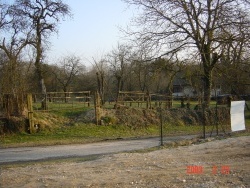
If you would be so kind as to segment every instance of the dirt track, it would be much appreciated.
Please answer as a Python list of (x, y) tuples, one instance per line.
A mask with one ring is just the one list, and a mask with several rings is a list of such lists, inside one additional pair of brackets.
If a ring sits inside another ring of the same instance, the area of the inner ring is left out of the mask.
[(230, 187), (234, 188), (239, 187), (245, 188), (250, 187), (250, 136), (245, 137), (231, 138), (213, 141), (202, 144), (159, 150), (147, 153), (123, 153), (104, 156), (96, 160), (86, 161), (54, 163), (45, 164), (41, 163), (20, 166), (18, 167), (2, 167), (0, 174), (0, 187), (93, 187), (178, 187), (206, 187)]

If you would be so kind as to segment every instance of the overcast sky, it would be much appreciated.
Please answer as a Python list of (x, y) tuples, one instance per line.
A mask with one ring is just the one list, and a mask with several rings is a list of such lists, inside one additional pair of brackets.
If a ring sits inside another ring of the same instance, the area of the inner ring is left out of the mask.
[(122, 35), (119, 30), (118, 26), (124, 27), (129, 24), (130, 19), (133, 15), (133, 11), (127, 7), (125, 3), (120, 0), (64, 0), (71, 8), (73, 15), (72, 19), (68, 18), (60, 24), (59, 29), (58, 35), (55, 34), (50, 37), (51, 46), (47, 56), (49, 63), (52, 63), (61, 56), (69, 54), (73, 54), (81, 57), (85, 62), (85, 58), (90, 60), (94, 57), (103, 55), (113, 49), (121, 39), (120, 38)]

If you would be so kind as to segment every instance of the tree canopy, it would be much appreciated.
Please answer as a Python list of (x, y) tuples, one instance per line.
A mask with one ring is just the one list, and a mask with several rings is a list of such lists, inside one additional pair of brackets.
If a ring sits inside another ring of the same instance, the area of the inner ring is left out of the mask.
[(135, 37), (135, 41), (140, 41), (143, 45), (147, 44), (156, 52), (158, 56), (177, 54), (176, 57), (181, 58), (190, 55), (197, 58), (198, 57), (203, 67), (204, 94), (205, 104), (209, 106), (212, 80), (212, 73), (213, 69), (225, 52), (225, 45), (231, 44), (232, 45), (236, 42), (243, 40), (249, 40), (249, 29), (250, 23), (249, 10), (250, 6), (249, 1), (243, 0), (184, 0), (159, 0), (155, 1), (151, 0), (123, 0), (127, 3), (139, 7), (141, 12), (134, 20), (135, 26), (126, 32)]

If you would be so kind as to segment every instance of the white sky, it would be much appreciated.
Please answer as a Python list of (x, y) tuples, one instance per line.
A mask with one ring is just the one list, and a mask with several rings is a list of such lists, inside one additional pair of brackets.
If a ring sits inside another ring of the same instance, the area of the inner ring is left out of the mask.
[(47, 59), (49, 63), (53, 63), (54, 61), (62, 56), (67, 55), (73, 54), (82, 58), (84, 64), (93, 57), (97, 58), (112, 50), (113, 47), (117, 46), (117, 43), (121, 41), (122, 34), (119, 30), (118, 26), (124, 27), (129, 24), (129, 22), (133, 15), (133, 11), (126, 6), (128, 5), (120, 0), (64, 0), (63, 2), (67, 3), (71, 7), (71, 11), (73, 14), (73, 19), (66, 18), (66, 20), (61, 22), (58, 35), (55, 34), (51, 36), (49, 40), (51, 43), (50, 49), (47, 53)]

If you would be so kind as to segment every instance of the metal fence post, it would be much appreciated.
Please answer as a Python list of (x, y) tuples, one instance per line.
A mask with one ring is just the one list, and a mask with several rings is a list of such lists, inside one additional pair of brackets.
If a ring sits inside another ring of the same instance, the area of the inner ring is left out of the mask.
[(160, 146), (161, 146), (165, 145), (163, 143), (163, 118), (162, 109), (161, 106), (159, 111), (160, 115)]

